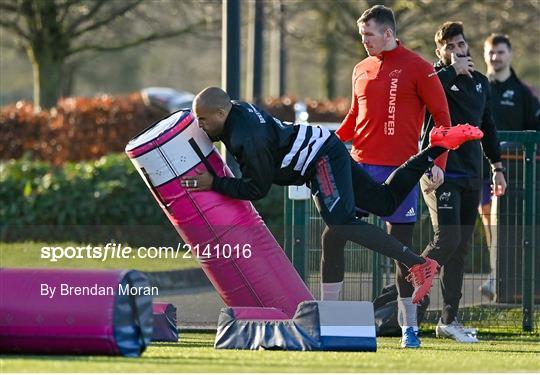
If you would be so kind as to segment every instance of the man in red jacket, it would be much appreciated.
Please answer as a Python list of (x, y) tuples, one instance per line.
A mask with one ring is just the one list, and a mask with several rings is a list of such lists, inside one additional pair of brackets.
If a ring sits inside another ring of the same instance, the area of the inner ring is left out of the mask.
[[(352, 101), (350, 110), (336, 133), (342, 141), (352, 141), (352, 156), (377, 182), (382, 182), (402, 163), (418, 152), (420, 134), (427, 106), (438, 126), (449, 127), (451, 123), (445, 94), (431, 63), (404, 47), (396, 37), (396, 28), (393, 10), (380, 4), (365, 11), (357, 22), (364, 46), (369, 56), (355, 66), (352, 77)], [(322, 299), (338, 299), (343, 279), (343, 263), (342, 252), (334, 250), (345, 246), (345, 242), (326, 227), (322, 237), (323, 250), (322, 267)], [(404, 264), (396, 262), (396, 280), (398, 292), (399, 323), (402, 327), (403, 337), (400, 346), (414, 348), (419, 347), (416, 307), (411, 298), (413, 290), (405, 279), (409, 271)], [(412, 247), (413, 226), (416, 219), (418, 192), (415, 188), (392, 216), (384, 217), (387, 222), (389, 233), (405, 245)], [(427, 190), (434, 191), (444, 180), (444, 169), (447, 153), (436, 160), (431, 172), (431, 185)]]

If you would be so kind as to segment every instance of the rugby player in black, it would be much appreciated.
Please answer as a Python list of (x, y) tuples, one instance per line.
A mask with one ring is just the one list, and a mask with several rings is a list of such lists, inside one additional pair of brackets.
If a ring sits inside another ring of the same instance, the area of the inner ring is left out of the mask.
[[(441, 318), (436, 328), (437, 336), (452, 338), (460, 342), (474, 343), (478, 341), (476, 337), (470, 336), (457, 319), (457, 315), (462, 289), (465, 259), (470, 249), (472, 236), (478, 213), (477, 208), (479, 204), (482, 181), (482, 150), (495, 170), (502, 168), (499, 145), (495, 126), (491, 116), (489, 83), (486, 77), (474, 69), (474, 65), (469, 55), (469, 48), (460, 22), (445, 22), (435, 34), (436, 53), (440, 60), (434, 65), (445, 91), (449, 107), (452, 124), (469, 123), (482, 129), (484, 136), (481, 141), (477, 140), (465, 144), (457, 150), (449, 152), (445, 174), (445, 181), (435, 192), (424, 192), (424, 199), (429, 209), (434, 231), (434, 237), (422, 254), (435, 259), (441, 266), (441, 285), (443, 300), (443, 309)], [(507, 186), (502, 172), (496, 172), (493, 181), (495, 194), (503, 195)], [(424, 145), (429, 144), (429, 131), (434, 125), (431, 116), (427, 114), (424, 126)], [(424, 176), (421, 181), (421, 186), (429, 186), (429, 181)]]
[(431, 134), (430, 146), (409, 160), (399, 168), (382, 184), (378, 184), (360, 167), (351, 158), (345, 146), (335, 135), (322, 127), (284, 123), (251, 104), (232, 100), (223, 90), (211, 86), (198, 94), (193, 102), (193, 110), (199, 125), (212, 139), (222, 141), (238, 162), (242, 173), (242, 178), (214, 177), (206, 171), (199, 171), (197, 176), (183, 178), (182, 185), (192, 192), (213, 190), (236, 199), (253, 200), (264, 198), (273, 183), (284, 186), (307, 184), (310, 189), (316, 205), (327, 226), (339, 236), (398, 260), (409, 267), (410, 273), (408, 278), (414, 286), (413, 302), (419, 303), (429, 291), (433, 280), (437, 272), (438, 264), (429, 258), (420, 256), (381, 229), (357, 218), (355, 206), (383, 217), (391, 214), (413, 188), (425, 171), (433, 165), (433, 160), (448, 150), (457, 148), (465, 141), (482, 138), (482, 132), (477, 128), (465, 125), (453, 128), (437, 128)]
[[(513, 54), (511, 42), (508, 36), (500, 34), (492, 34), (484, 41), (484, 60), (487, 66), (487, 76), (490, 82), (491, 94), (491, 106), (493, 119), (498, 130), (515, 131), (533, 130), (540, 131), (540, 103), (528, 87), (519, 79), (511, 65)], [(482, 294), (493, 300), (496, 295), (496, 275), (497, 249), (492, 243), (492, 226), (491, 215), (492, 199), (490, 183), (491, 175), (491, 169), (484, 159), (484, 179), (481, 204), (479, 210), (484, 227), (487, 247), (490, 253), (490, 264), (491, 272), (487, 279), (479, 288)], [(511, 152), (516, 152), (515, 145), (507, 143), (505, 147)]]
[(530, 130), (540, 130), (540, 104), (538, 100), (527, 86), (518, 78), (511, 66), (512, 56), (512, 49), (510, 41), (507, 36), (503, 35), (492, 34), (486, 40), (484, 44), (484, 57), (487, 67), (487, 75), (490, 81), (491, 93), (491, 101), (493, 117), (498, 130), (513, 130), (517, 131)]

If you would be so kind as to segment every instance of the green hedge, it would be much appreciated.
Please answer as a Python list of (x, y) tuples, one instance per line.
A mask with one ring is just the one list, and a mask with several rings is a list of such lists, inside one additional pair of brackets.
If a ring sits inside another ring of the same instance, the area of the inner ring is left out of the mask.
[[(81, 162), (67, 162), (61, 167), (55, 167), (48, 162), (34, 161), (27, 158), (0, 163), (0, 222), (2, 226), (1, 236), (3, 241), (22, 240), (64, 240), (102, 242), (112, 239), (117, 241), (144, 242), (159, 240), (168, 242), (178, 240), (176, 233), (128, 158), (122, 154), (112, 154), (96, 160)], [(282, 240), (283, 206), (283, 196), (282, 189), (276, 187), (267, 198), (255, 204), (270, 228), (274, 230), (278, 241)]]

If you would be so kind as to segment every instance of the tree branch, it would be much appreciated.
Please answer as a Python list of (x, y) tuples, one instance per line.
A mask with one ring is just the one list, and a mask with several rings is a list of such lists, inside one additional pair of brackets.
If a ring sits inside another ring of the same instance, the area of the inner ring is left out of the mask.
[(79, 4), (83, 1), (81, 0), (66, 0), (66, 2), (57, 6), (59, 10), (60, 9), (63, 10), (62, 15), (61, 13), (59, 24), (63, 24), (66, 18), (69, 13), (70, 8), (74, 5)]
[(136, 0), (136, 1), (128, 5), (118, 9), (114, 11), (107, 17), (79, 30), (74, 32), (71, 36), (75, 38), (89, 31), (94, 30), (106, 25), (111, 22), (116, 18), (124, 14), (130, 10), (135, 8), (144, 0)]
[(133, 40), (125, 43), (114, 46), (108, 46), (88, 44), (72, 49), (67, 52), (67, 56), (72, 55), (85, 51), (90, 50), (102, 52), (112, 52), (129, 48), (137, 46), (147, 42), (159, 40), (174, 37), (182, 34), (189, 33), (196, 29), (201, 24), (194, 24), (185, 28), (177, 30), (174, 30), (162, 33), (153, 33), (138, 39)]
[(59, 9), (68, 8), (76, 4), (79, 4), (83, 2), (83, 0), (65, 0), (64, 3), (57, 4), (57, 8)]
[(21, 40), (16, 38), (12, 39), (7, 39), (7, 38), (2, 42), (1, 47), (7, 49), (14, 50), (18, 53), (22, 53), (25, 52), (26, 48)]
[(6, 29), (17, 36), (18, 36), (28, 41), (32, 40), (31, 39), (30, 36), (26, 33), (24, 31), (16, 22), (15, 20), (13, 21), (0, 20), (0, 27), (2, 27)]
[(40, 31), (37, 23), (38, 15), (35, 13), (39, 12), (39, 9), (35, 7), (36, 4), (29, 1), (22, 1), (24, 2), (19, 2), (20, 6), (20, 10), (18, 14), (22, 16), (26, 23), (28, 30), (28, 35), (32, 37), (38, 35)]
[(106, 2), (106, 0), (98, 0), (89, 12), (74, 20), (67, 28), (69, 34), (74, 33), (77, 28), (82, 24), (87, 21), (93, 18), (94, 16)]
[(534, 8), (536, 9), (540, 9), (540, 4), (535, 0), (529, 0), (529, 4)]
[(1, 2), (0, 5), (0, 10), (8, 12), (14, 12), (14, 13), (18, 12), (18, 8), (15, 4), (14, 6), (13, 3)]

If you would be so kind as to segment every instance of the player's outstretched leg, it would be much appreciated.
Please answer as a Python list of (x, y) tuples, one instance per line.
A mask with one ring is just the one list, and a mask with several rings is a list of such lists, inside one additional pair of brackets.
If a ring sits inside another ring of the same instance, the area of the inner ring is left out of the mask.
[(447, 128), (434, 128), (430, 134), (430, 146), (414, 156), (394, 171), (383, 184), (388, 186), (394, 199), (390, 201), (397, 208), (410, 192), (417, 184), (425, 172), (432, 166), (435, 159), (443, 154), (450, 149), (456, 149), (462, 144), (468, 141), (482, 139), (483, 133), (479, 128), (466, 124)]

